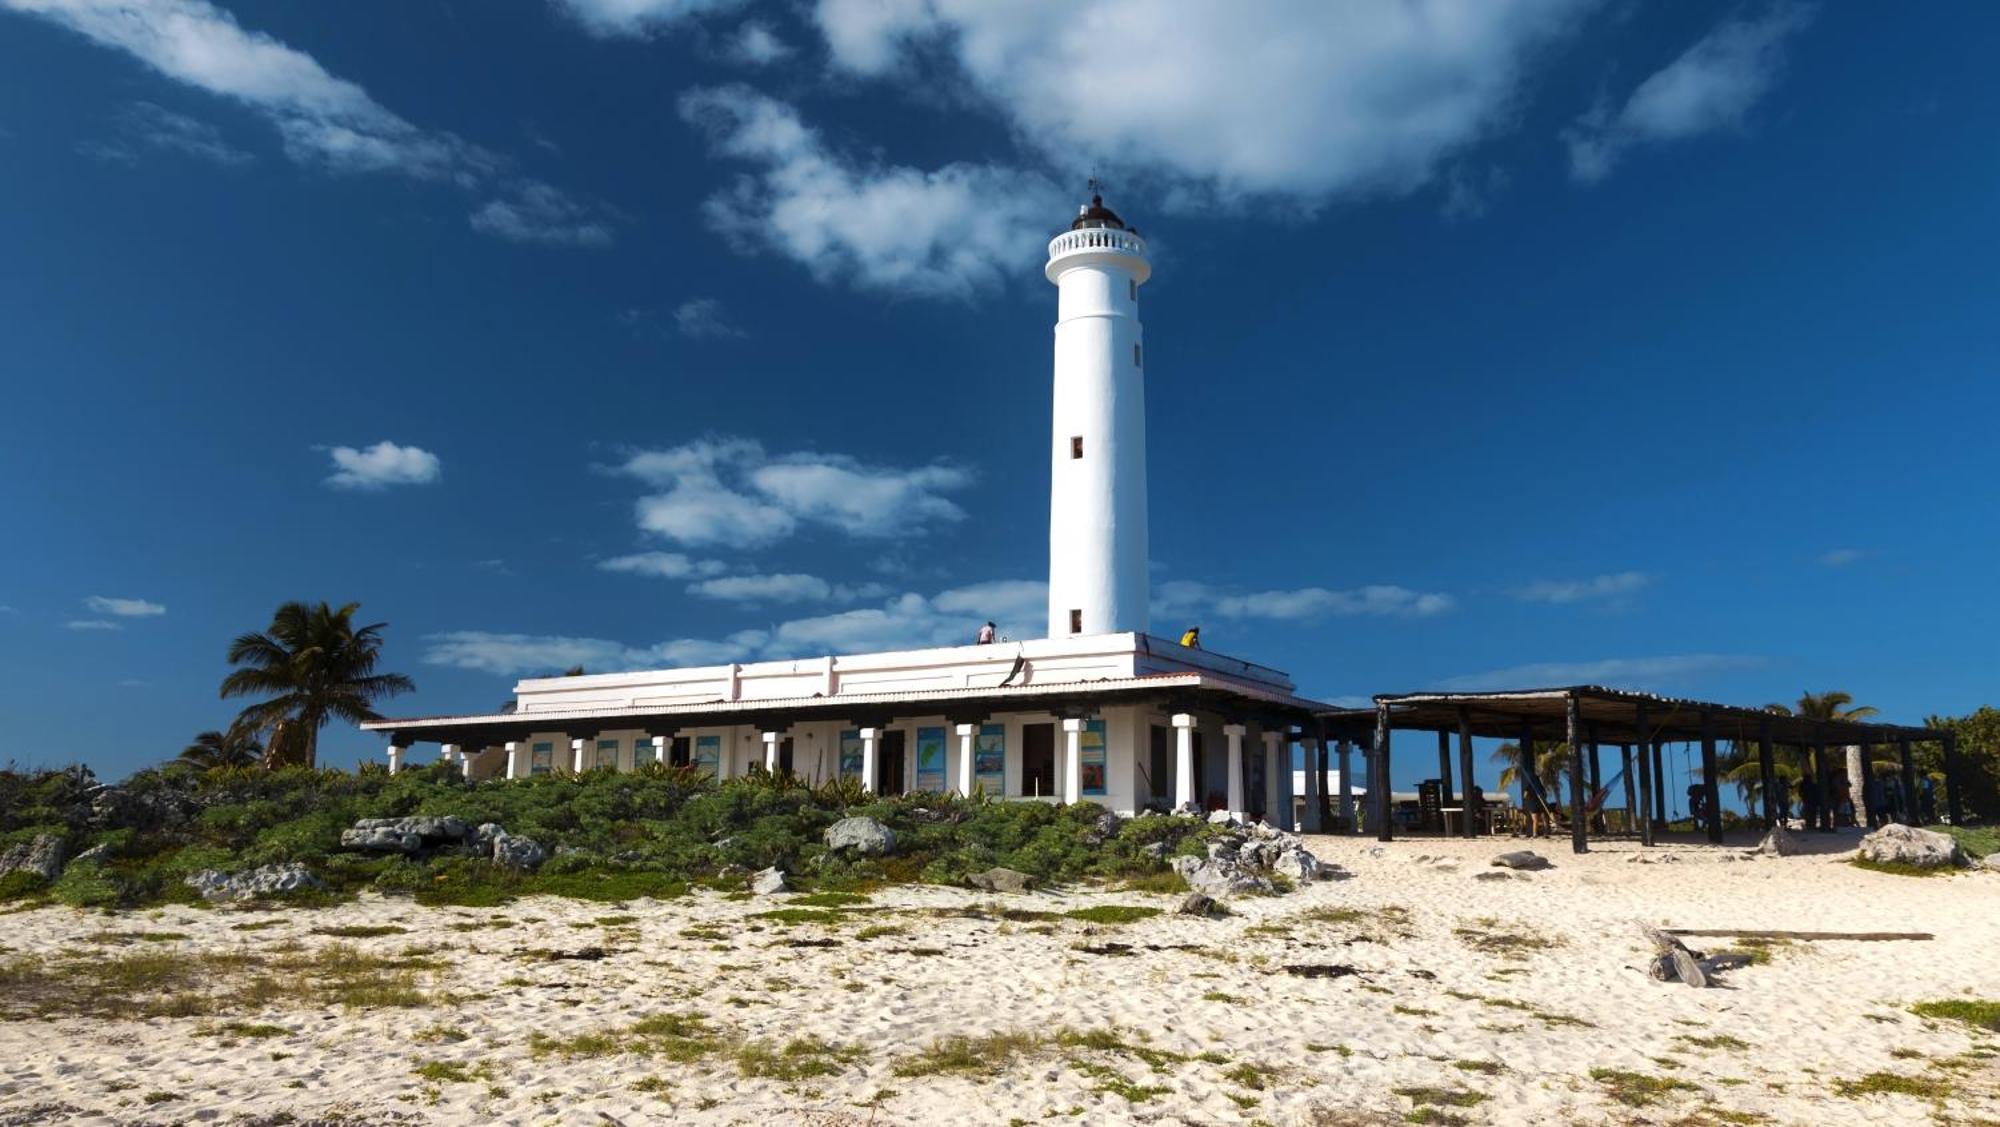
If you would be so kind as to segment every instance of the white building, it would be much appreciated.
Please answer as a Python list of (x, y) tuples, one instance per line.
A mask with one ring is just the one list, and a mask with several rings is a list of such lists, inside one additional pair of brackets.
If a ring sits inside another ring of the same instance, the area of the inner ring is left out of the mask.
[[(756, 770), (789, 771), (812, 782), (849, 775), (876, 792), (944, 791), (1028, 800), (1095, 801), (1127, 815), (1140, 809), (1222, 809), (1290, 824), (1294, 819), (1293, 743), (1313, 740), (1315, 717), (1331, 707), (1299, 697), (1285, 673), (1150, 636), (1143, 349), (1137, 294), (1151, 274), (1144, 240), (1096, 197), (1050, 245), (1046, 275), (1057, 287), (1051, 457), (1049, 638), (1022, 642), (520, 681), (513, 710), (496, 714), (388, 720), (363, 727), (389, 733), (392, 770), (414, 741), (440, 742), (474, 779), (605, 768), (625, 771), (656, 760), (730, 777)], [(1306, 828), (1315, 828), (1317, 803), (1305, 802)]]

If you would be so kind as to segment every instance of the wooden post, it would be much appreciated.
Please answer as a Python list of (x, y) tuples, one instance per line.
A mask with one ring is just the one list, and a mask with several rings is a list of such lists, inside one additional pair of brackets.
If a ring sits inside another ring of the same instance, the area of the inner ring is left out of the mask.
[(1719, 803), (1719, 791), (1718, 768), (1712, 715), (1705, 711), (1701, 715), (1701, 732), (1704, 800), (1708, 815), (1707, 838), (1712, 844), (1720, 844), (1723, 839)]
[(1319, 782), (1316, 793), (1320, 808), (1320, 826), (1322, 832), (1330, 832), (1333, 821), (1333, 796), (1326, 786), (1325, 777), (1330, 765), (1330, 755), (1324, 721), (1316, 716), (1312, 725), (1315, 737), (1313, 755)]
[(1464, 837), (1471, 838), (1476, 836), (1472, 798), (1474, 787), (1474, 762), (1473, 741), (1468, 710), (1461, 706), (1457, 712), (1459, 732), (1459, 763), (1463, 786), (1462, 819)]
[(1440, 806), (1450, 805), (1453, 801), (1453, 771), (1451, 762), (1450, 733), (1444, 729), (1437, 731), (1440, 787)]
[(1351, 836), (1359, 832), (1352, 789), (1351, 766), (1351, 742), (1343, 737), (1338, 746), (1339, 782), (1339, 805), (1340, 817), (1346, 833)]
[(1904, 812), (1903, 816), (1905, 824), (1915, 826), (1921, 823), (1916, 785), (1916, 773), (1912, 753), (1911, 740), (1907, 737), (1903, 737), (1898, 740), (1901, 769)]
[(1778, 796), (1775, 791), (1778, 785), (1772, 741), (1772, 722), (1767, 716), (1760, 723), (1758, 751), (1766, 827), (1775, 828), (1778, 823)]
[(1565, 697), (1566, 717), (1566, 730), (1571, 760), (1571, 832), (1573, 852), (1580, 854), (1588, 852), (1587, 826), (1585, 821), (1583, 743), (1583, 730), (1580, 718), (1580, 702), (1575, 692)]
[(1635, 725), (1640, 741), (1637, 752), (1639, 776), (1639, 806), (1632, 812), (1639, 822), (1642, 845), (1651, 847), (1655, 844), (1655, 829), (1651, 815), (1654, 793), (1658, 785), (1653, 776), (1647, 708), (1645, 701), (1639, 701), (1635, 710)]
[(1621, 762), (1621, 775), (1627, 820), (1625, 831), (1630, 832), (1635, 828), (1639, 820), (1638, 815), (1639, 806), (1636, 797), (1636, 781), (1634, 777), (1632, 747), (1630, 743), (1621, 743), (1619, 747)]
[[(1527, 782), (1522, 785), (1522, 810), (1531, 815), (1531, 826), (1540, 826), (1553, 812), (1542, 808), (1533, 797), (1533, 793), (1545, 793), (1542, 789), (1536, 762), (1534, 746), (1534, 733), (1532, 725), (1524, 725), (1517, 745), (1521, 749), (1517, 762), (1519, 771)], [(1533, 783), (1533, 792), (1529, 788), (1529, 783)]]
[(1594, 803), (1601, 788), (1601, 758), (1595, 723), (1587, 725), (1586, 741), (1587, 753), (1586, 767), (1589, 781), (1589, 799)]
[(1654, 740), (1651, 745), (1652, 776), (1654, 780), (1653, 811), (1657, 833), (1665, 833), (1668, 824), (1667, 815), (1667, 801), (1668, 783), (1664, 770), (1664, 740)]
[(1371, 808), (1377, 820), (1377, 841), (1386, 842), (1393, 840), (1392, 809), (1392, 794), (1390, 781), (1391, 765), (1391, 746), (1390, 709), (1388, 703), (1378, 703), (1375, 736), (1375, 762), (1369, 777)]
[(1962, 824), (1962, 818), (1955, 731), (1947, 729), (1943, 732), (1942, 743), (1943, 763), (1945, 776), (1946, 812), (1951, 824), (1955, 826)]
[(1815, 745), (1815, 762), (1821, 799), (1820, 826), (1823, 832), (1832, 832), (1836, 829), (1838, 804), (1832, 782), (1832, 766), (1826, 743), (1822, 740)]

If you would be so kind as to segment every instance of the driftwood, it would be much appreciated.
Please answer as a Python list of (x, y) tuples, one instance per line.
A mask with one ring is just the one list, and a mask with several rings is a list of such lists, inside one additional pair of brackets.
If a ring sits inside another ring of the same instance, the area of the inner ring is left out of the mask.
[(1693, 987), (1706, 988), (1712, 983), (1700, 960), (1701, 956), (1691, 950), (1670, 934), (1642, 923), (1640, 929), (1656, 947), (1656, 955), (1647, 968), (1652, 978), (1662, 981), (1679, 981)]
[(1705, 929), (1672, 928), (1663, 930), (1669, 936), (1708, 937), (1750, 939), (1811, 941), (1818, 940), (1841, 941), (1926, 941), (1934, 939), (1933, 933), (1915, 932), (1836, 932), (1733, 929)]

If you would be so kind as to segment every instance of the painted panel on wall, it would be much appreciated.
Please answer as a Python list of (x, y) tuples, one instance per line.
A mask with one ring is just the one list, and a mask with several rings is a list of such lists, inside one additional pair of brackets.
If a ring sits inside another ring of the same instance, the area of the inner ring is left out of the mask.
[(858, 729), (849, 729), (841, 731), (839, 745), (839, 772), (842, 777), (860, 778), (863, 772), (864, 758), (863, 743)]
[(918, 729), (916, 739), (917, 749), (915, 786), (919, 792), (942, 792), (946, 786), (946, 729), (942, 727), (923, 727)]
[(718, 777), (721, 754), (721, 737), (714, 735), (698, 736), (695, 741), (693, 765), (697, 771), (712, 778)]
[(1079, 734), (1081, 782), (1083, 796), (1103, 796), (1107, 794), (1106, 726), (1104, 720), (1088, 720)]
[(549, 742), (537, 742), (532, 745), (530, 770), (532, 775), (544, 775), (552, 772), (554, 763), (553, 750), (553, 744)]
[(981, 725), (975, 742), (974, 757), (974, 773), (977, 787), (988, 795), (997, 797), (1005, 795), (1005, 770), (1006, 728), (1000, 724)]

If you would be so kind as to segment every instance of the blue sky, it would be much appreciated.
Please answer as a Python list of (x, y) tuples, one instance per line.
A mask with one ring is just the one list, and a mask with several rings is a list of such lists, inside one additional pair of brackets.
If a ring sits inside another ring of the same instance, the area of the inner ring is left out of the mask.
[[(227, 642), (287, 598), (354, 600), (388, 626), (387, 664), (420, 684), (392, 713), (491, 709), (520, 675), (959, 640), (989, 614), (1021, 633), (1041, 623), (1052, 292), (1038, 266), (1093, 170), (1156, 249), (1146, 293), (1156, 633), (1199, 620), (1209, 647), (1279, 666), (1328, 699), (1426, 687), (1603, 682), (1751, 704), (1837, 687), (1903, 721), (1992, 701), (1995, 415), (1996, 88), (1987, 69), (2000, 12), (1963, 4), (1882, 15), (1868, 6), (1589, 2), (1202, 5), (1106, 0), (1000, 8), (948, 0), (517, 0), (503, 3), (0, 0), (0, 515), (0, 707), (11, 757), (30, 764), (87, 760), (108, 776), (165, 758), (234, 711), (215, 697)], [(322, 746), (332, 763), (380, 753), (372, 737), (334, 727)]]

